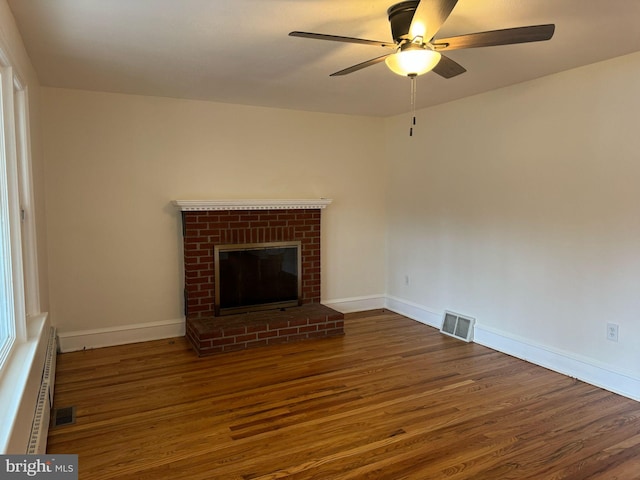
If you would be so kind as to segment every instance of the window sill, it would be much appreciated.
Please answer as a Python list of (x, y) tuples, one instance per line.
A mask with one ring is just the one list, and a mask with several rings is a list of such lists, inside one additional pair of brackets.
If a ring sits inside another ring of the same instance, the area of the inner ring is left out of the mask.
[(42, 313), (29, 318), (27, 322), (27, 340), (21, 343), (17, 342), (6, 361), (0, 380), (0, 454), (22, 454), (26, 452), (42, 374), (47, 346), (48, 335), (50, 326), (47, 313)]

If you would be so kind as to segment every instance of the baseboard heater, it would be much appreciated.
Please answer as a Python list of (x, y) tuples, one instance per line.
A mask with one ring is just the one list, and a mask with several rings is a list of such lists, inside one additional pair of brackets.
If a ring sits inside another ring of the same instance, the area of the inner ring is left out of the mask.
[(46, 453), (47, 438), (49, 428), (51, 411), (53, 404), (56, 364), (57, 344), (56, 329), (52, 326), (49, 335), (43, 371), (29, 441), (27, 454), (42, 454)]

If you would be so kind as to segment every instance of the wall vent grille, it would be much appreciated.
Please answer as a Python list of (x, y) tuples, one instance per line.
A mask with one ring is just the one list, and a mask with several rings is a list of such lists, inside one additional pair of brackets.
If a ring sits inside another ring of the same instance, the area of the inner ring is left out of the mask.
[(475, 322), (474, 318), (465, 316), (455, 313), (449, 311), (445, 311), (441, 328), (441, 333), (469, 342), (473, 340), (473, 331)]

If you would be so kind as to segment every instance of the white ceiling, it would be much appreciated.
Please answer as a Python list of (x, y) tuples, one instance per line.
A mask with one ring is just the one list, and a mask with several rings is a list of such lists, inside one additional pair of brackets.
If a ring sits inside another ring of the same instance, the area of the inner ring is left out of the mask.
[[(288, 37), (289, 31), (296, 30), (392, 41), (386, 11), (394, 0), (8, 0), (42, 86), (46, 86), (203, 100), (303, 110), (362, 115), (387, 116), (409, 111), (410, 87), (408, 79), (393, 74), (381, 63), (343, 77), (329, 77), (330, 73), (389, 52), (379, 47)], [(451, 51), (447, 54), (469, 71), (448, 81), (433, 73), (418, 77), (418, 107), (421, 108), (640, 50), (640, 0), (460, 0), (436, 38), (488, 30), (549, 23), (556, 23), (555, 37), (546, 42)]]

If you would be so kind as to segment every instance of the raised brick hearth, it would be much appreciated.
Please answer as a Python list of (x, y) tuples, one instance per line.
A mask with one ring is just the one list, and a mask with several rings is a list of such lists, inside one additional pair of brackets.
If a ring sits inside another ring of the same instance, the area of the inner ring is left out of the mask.
[[(205, 202), (175, 201), (182, 211), (184, 241), (186, 330), (188, 340), (199, 355), (211, 354), (278, 343), (340, 335), (344, 334), (342, 314), (320, 304), (321, 273), (320, 240), (321, 211), (330, 201), (217, 201)], [(288, 308), (284, 311), (274, 310), (216, 317), (214, 311), (215, 272), (213, 250), (215, 245), (246, 243), (277, 242), (283, 241), (301, 241), (302, 289), (301, 306)]]
[(321, 304), (315, 303), (292, 308), (282, 311), (276, 310), (264, 311), (210, 318), (198, 318), (188, 319), (186, 333), (188, 340), (199, 355), (205, 355), (303, 340), (344, 335), (343, 314)]

